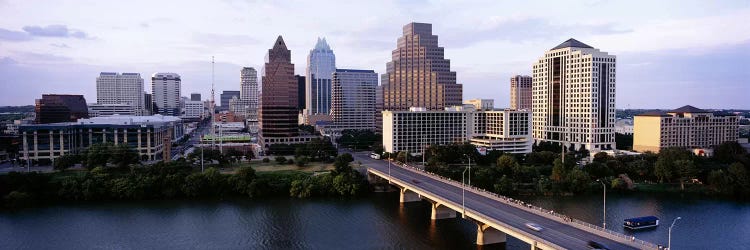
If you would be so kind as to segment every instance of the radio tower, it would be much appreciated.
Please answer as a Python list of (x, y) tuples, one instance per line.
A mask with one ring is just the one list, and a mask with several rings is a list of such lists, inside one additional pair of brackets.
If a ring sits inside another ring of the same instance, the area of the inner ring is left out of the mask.
[(211, 100), (209, 106), (210, 117), (211, 135), (212, 136), (211, 147), (213, 150), (215, 147), (215, 139), (216, 135), (215, 131), (214, 120), (213, 116), (215, 111), (215, 99), (214, 94), (215, 96), (214, 87), (214, 56), (212, 56), (212, 80), (211, 85), (212, 83), (211, 94)]

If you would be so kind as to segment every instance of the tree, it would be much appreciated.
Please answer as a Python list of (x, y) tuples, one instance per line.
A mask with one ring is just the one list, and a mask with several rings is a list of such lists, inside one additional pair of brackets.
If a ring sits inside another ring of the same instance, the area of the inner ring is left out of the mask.
[(69, 154), (58, 157), (55, 160), (53, 168), (56, 170), (64, 170), (69, 168), (80, 162), (80, 156), (75, 154)]
[(252, 197), (253, 192), (251, 184), (255, 181), (256, 177), (255, 170), (251, 167), (240, 167), (237, 171), (235, 175), (233, 175), (229, 178), (229, 182), (235, 192), (242, 194), (248, 195), (248, 196)]
[(723, 163), (730, 163), (736, 160), (737, 156), (742, 155), (747, 153), (745, 149), (736, 141), (728, 141), (714, 147), (714, 156), (713, 158)]
[(566, 173), (567, 172), (560, 158), (554, 160), (552, 171), (550, 178), (552, 180), (559, 183), (565, 181)]
[(116, 166), (116, 167), (123, 168), (128, 166), (132, 164), (135, 164), (139, 162), (139, 157), (137, 152), (125, 144), (114, 145), (114, 146), (110, 145), (107, 151), (111, 152), (111, 154), (108, 162)]
[(611, 159), (611, 157), (605, 152), (599, 152), (594, 155), (593, 160), (595, 162), (601, 163), (605, 163)]
[(512, 180), (505, 175), (503, 175), (500, 179), (498, 183), (494, 185), (495, 192), (502, 195), (509, 195), (514, 193), (513, 183)]
[(674, 162), (675, 167), (676, 165), (677, 174), (679, 175), (680, 179), (680, 184), (681, 190), (684, 190), (684, 183), (685, 181), (690, 179), (695, 178), (695, 176), (698, 172), (698, 170), (692, 160), (679, 160)]
[(570, 180), (570, 188), (572, 192), (576, 193), (580, 193), (586, 190), (589, 185), (591, 181), (589, 175), (583, 171), (578, 169), (574, 169), (574, 170), (570, 172), (568, 179)]
[(665, 179), (668, 183), (673, 175), (674, 170), (673, 169), (673, 164), (668, 160), (664, 158), (659, 158), (656, 162), (654, 166), (654, 173), (660, 183), (662, 183)]
[(295, 158), (295, 164), (299, 167), (303, 167), (307, 164), (309, 160), (307, 156), (300, 156)]
[(351, 154), (347, 153), (340, 155), (335, 159), (334, 163), (335, 171), (336, 175), (344, 173), (348, 173), (352, 171), (352, 169), (349, 164), (351, 162), (354, 160)]
[(406, 151), (402, 151), (398, 153), (396, 157), (396, 160), (400, 162), (406, 162), (408, 158), (408, 153)]
[(500, 173), (504, 175), (511, 175), (513, 174), (513, 170), (519, 168), (520, 164), (516, 161), (516, 158), (511, 155), (507, 154), (505, 154), (498, 158), (497, 157), (496, 166), (497, 168)]

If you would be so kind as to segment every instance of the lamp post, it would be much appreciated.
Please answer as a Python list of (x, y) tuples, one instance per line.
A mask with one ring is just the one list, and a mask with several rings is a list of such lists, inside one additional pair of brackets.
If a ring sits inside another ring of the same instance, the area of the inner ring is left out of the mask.
[(386, 160), (388, 161), (388, 174), (389, 180), (388, 178), (389, 185), (391, 182), (391, 164), (390, 155), (389, 156)]
[(471, 161), (470, 157), (466, 154), (463, 155), (466, 156), (468, 160), (468, 170), (469, 172), (468, 185), (471, 186)]
[(603, 188), (603, 228), (606, 229), (606, 186), (602, 180), (601, 179), (597, 179), (597, 182), (599, 182), (602, 184)]
[(465, 174), (468, 169), (467, 167), (462, 173), (462, 211), (462, 218), (465, 218), (465, 181)]
[(681, 219), (681, 217), (678, 217), (674, 219), (670, 227), (669, 226), (668, 237), (668, 247), (667, 249), (671, 250), (671, 232), (673, 227), (677, 221)]

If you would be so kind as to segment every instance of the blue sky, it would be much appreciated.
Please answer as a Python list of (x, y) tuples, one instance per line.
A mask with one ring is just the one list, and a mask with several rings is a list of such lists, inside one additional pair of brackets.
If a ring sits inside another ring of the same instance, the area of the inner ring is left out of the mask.
[(431, 23), (464, 90), (464, 99), (494, 98), (497, 107), (508, 107), (509, 78), (515, 74), (530, 74), (532, 63), (547, 50), (572, 37), (618, 57), (617, 108), (674, 108), (687, 104), (703, 108), (750, 108), (750, 1), (615, 1), (593, 0), (569, 1), (379, 1), (270, 1), (254, 0), (192, 1), (73, 1), (0, 0), (0, 105), (28, 105), (45, 93), (84, 94), (89, 102), (95, 102), (95, 79), (100, 71), (139, 72), (145, 76), (146, 90), (150, 91), (149, 76), (155, 72), (176, 72), (183, 76), (183, 96), (197, 91), (207, 97), (210, 92), (210, 56), (216, 56), (216, 93), (226, 90), (238, 90), (240, 69), (244, 66), (262, 67), (264, 56), (278, 35), (282, 35), (291, 51), (297, 74), (304, 74), (305, 58), (318, 37), (325, 37), (336, 54), (338, 68), (372, 69), (382, 74), (404, 24), (414, 21)]

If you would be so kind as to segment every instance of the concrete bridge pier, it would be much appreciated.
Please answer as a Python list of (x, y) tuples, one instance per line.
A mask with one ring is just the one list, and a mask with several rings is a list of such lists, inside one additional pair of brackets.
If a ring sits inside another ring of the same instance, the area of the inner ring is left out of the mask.
[(506, 242), (507, 238), (506, 234), (501, 231), (494, 228), (490, 226), (480, 222), (476, 222), (477, 226), (477, 240), (476, 245), (484, 245), (491, 244), (502, 243)]
[(441, 204), (440, 203), (431, 201), (432, 205), (432, 208), (431, 219), (434, 220), (452, 218), (456, 218), (456, 211)]
[(401, 187), (400, 194), (400, 202), (402, 203), (420, 201), (421, 199), (421, 197), (416, 193), (404, 187)]

